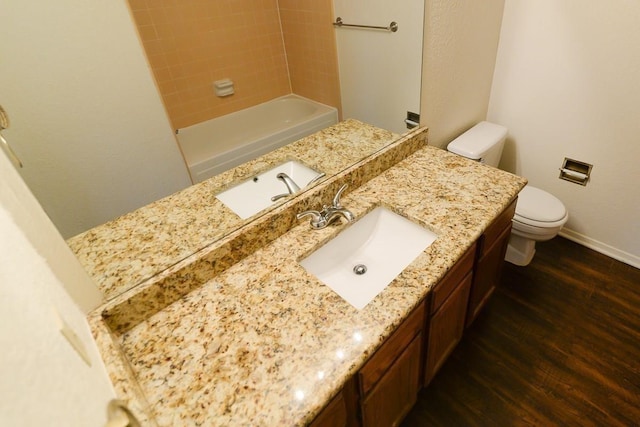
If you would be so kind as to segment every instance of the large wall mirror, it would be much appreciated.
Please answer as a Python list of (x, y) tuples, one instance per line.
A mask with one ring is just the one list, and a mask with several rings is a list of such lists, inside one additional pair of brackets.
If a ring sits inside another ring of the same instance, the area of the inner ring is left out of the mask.
[[(176, 132), (202, 122), (292, 93), (336, 108), (341, 120), (352, 117), (398, 134), (405, 130), (404, 118), (408, 110), (419, 110), (421, 47), (399, 54), (399, 49), (391, 47), (394, 56), (373, 49), (394, 38), (403, 46), (402, 36), (422, 42), (423, 0), (403, 0), (392, 5), (379, 1), (353, 8), (353, 2), (325, 0), (310, 3), (291, 0), (160, 1), (128, 0), (80, 4), (67, 0), (48, 2), (33, 0), (1, 0), (3, 20), (0, 32), (0, 102), (8, 112), (12, 125), (3, 133), (25, 165), (19, 171), (65, 239), (180, 191), (197, 191), (177, 141)], [(394, 93), (406, 92), (416, 96), (406, 107), (394, 107), (396, 128), (376, 121), (374, 116), (389, 117), (392, 113), (380, 113), (390, 96), (380, 89), (386, 86)], [(345, 22), (372, 24), (396, 20), (400, 31), (336, 29), (332, 24), (339, 11)], [(348, 77), (349, 70), (360, 76), (367, 60), (385, 61), (398, 74), (389, 76), (387, 68), (379, 73), (384, 84), (372, 83), (371, 65), (365, 65), (367, 80)], [(206, 244), (247, 223), (233, 220), (231, 226), (216, 218), (208, 218), (209, 223), (219, 225)], [(234, 95), (216, 96), (214, 82), (228, 78), (234, 82)], [(171, 214), (159, 212), (156, 233), (161, 234), (162, 221)], [(350, 56), (350, 64), (337, 62), (344, 54)], [(417, 81), (407, 81), (410, 73), (418, 76)], [(404, 80), (410, 89), (399, 89)], [(360, 83), (377, 87), (356, 87)], [(358, 99), (363, 111), (357, 111)]]

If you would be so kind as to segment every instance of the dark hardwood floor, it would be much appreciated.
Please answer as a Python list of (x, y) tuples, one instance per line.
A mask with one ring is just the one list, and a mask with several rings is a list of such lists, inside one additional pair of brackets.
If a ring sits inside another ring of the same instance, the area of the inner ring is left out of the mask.
[(421, 391), (418, 402), (403, 422), (404, 427), (429, 426), (640, 426), (640, 271), (563, 238), (558, 237), (548, 242), (538, 243), (536, 256), (531, 264), (525, 268), (506, 263), (501, 284), (482, 313), (468, 330), (448, 360), (429, 386)]

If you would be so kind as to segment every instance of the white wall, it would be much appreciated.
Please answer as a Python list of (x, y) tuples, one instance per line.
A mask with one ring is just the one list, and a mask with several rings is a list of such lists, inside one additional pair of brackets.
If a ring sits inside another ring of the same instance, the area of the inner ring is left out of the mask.
[(69, 237), (190, 185), (189, 177), (154, 83), (124, 0), (89, 2), (77, 0), (40, 1), (32, 0), (0, 0), (1, 19), (0, 34), (0, 103), (7, 111), (11, 120), (11, 128), (3, 132), (24, 164), (21, 174), (65, 238)]
[(422, 80), (421, 125), (429, 127), (429, 144), (443, 148), (458, 135), (486, 117), (500, 31), (504, 0), (488, 0), (484, 1), (468, 0), (425, 0), (425, 16), (424, 57)]
[[(487, 120), (507, 126), (510, 134), (501, 167), (528, 178), (531, 184), (549, 191), (564, 202), (571, 215), (563, 233), (573, 239), (632, 265), (640, 266), (640, 188), (639, 184), (640, 136), (640, 1), (612, 0), (605, 2), (585, 2), (578, 0), (507, 0), (504, 15), (498, 55)], [(584, 187), (557, 179), (564, 156), (594, 164), (592, 180)]]
[(345, 28), (335, 29), (338, 56), (343, 119), (354, 118), (397, 133), (403, 133), (408, 130), (404, 121), (408, 111), (420, 113), (420, 97), (424, 0), (396, 0), (392, 2), (384, 0), (334, 0), (334, 11), (336, 17), (340, 16), (345, 23), (365, 25), (386, 26), (395, 20), (400, 28), (394, 33), (376, 30)]
[[(115, 396), (84, 315), (88, 308), (100, 301), (100, 294), (73, 256), (63, 240), (2, 152), (0, 154), (0, 350), (0, 426), (101, 426), (106, 423), (106, 403)], [(74, 332), (86, 351), (92, 366), (86, 364), (61, 333), (59, 319), (63, 320)], [(84, 305), (84, 310), (79, 309), (77, 303)], [(67, 292), (74, 294), (75, 301)]]

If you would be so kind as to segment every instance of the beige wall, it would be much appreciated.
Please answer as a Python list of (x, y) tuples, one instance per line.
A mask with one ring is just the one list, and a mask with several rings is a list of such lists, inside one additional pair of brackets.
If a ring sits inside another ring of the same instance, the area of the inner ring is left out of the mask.
[(425, 5), (421, 116), (421, 125), (429, 127), (431, 145), (443, 147), (458, 135), (486, 117), (500, 31), (504, 0), (475, 1), (471, 0), (452, 1), (448, 0), (426, 0)]
[(139, 43), (125, 0), (103, 2), (0, 0), (2, 15), (0, 36), (0, 102), (10, 115), (11, 127), (3, 132), (25, 165), (19, 172), (63, 236), (67, 238), (191, 185), (189, 176)]
[[(42, 208), (18, 173), (13, 165), (0, 149), (0, 198), (1, 206), (11, 215), (16, 227), (20, 229), (32, 248), (37, 251), (39, 256), (47, 261), (52, 274), (58, 282), (66, 287), (66, 291), (72, 298), (77, 306), (86, 314), (103, 302), (103, 296), (95, 284), (89, 277)], [(10, 286), (12, 282), (9, 278), (0, 275), (2, 285)], [(2, 233), (1, 245), (10, 248), (11, 244)], [(30, 270), (28, 266), (19, 266), (24, 271)], [(3, 263), (12, 264), (7, 259), (1, 258)]]
[[(106, 422), (106, 405), (115, 395), (84, 316), (101, 302), (101, 294), (81, 266), (7, 158), (0, 150), (0, 340), (2, 347), (0, 354), (0, 400), (0, 422), (3, 426), (80, 425), (103, 426)], [(76, 353), (61, 333), (59, 318), (63, 319), (84, 348), (92, 366), (87, 365)]]
[[(137, 29), (166, 109), (174, 128), (178, 129), (249, 107), (292, 92), (336, 107), (340, 106), (340, 97), (333, 29), (330, 25), (332, 17), (331, 1), (253, 0), (221, 0), (206, 2), (195, 0), (152, 2), (141, 0), (128, 0)], [(235, 82), (235, 95), (220, 98), (214, 94), (213, 81), (229, 78)]]
[(333, 0), (335, 17), (341, 17), (345, 24), (386, 26), (395, 21), (398, 26), (397, 32), (364, 29), (342, 28), (335, 30), (338, 57), (343, 117), (356, 119), (399, 134), (407, 131), (405, 120), (408, 112), (420, 113), (421, 83), (424, 12), (425, 0)]
[[(508, 127), (510, 135), (503, 158), (502, 167), (528, 178), (531, 184), (549, 191), (563, 201), (571, 215), (563, 233), (574, 240), (636, 266), (640, 266), (640, 188), (639, 184), (640, 134), (640, 3), (636, 1), (614, 0), (603, 2), (585, 2), (578, 0), (507, 0), (488, 115), (488, 119)], [(565, 156), (594, 164), (591, 182), (584, 187), (558, 179), (558, 170)]]

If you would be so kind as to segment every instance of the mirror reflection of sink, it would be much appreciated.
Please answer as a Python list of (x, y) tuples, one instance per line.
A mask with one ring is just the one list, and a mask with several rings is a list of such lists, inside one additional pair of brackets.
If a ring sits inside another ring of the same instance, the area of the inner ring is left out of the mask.
[(379, 206), (300, 262), (305, 269), (319, 279), (357, 309), (362, 309), (390, 283), (422, 252), (436, 240), (436, 234), (385, 208)]
[(289, 195), (289, 190), (283, 179), (276, 178), (278, 174), (283, 173), (296, 183), (298, 187), (303, 188), (307, 186), (313, 180), (320, 177), (320, 173), (296, 161), (289, 161), (266, 171), (220, 193), (215, 197), (244, 220), (268, 207), (273, 203), (272, 197), (280, 195)]

